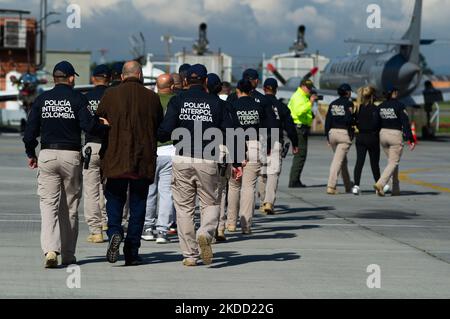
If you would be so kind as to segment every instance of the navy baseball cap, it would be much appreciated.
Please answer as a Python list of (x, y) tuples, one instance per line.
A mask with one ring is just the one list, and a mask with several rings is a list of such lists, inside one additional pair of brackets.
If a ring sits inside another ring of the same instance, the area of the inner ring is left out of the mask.
[(398, 88), (391, 84), (388, 84), (384, 92), (385, 94), (389, 94), (394, 92), (399, 90), (398, 89)]
[(100, 76), (106, 77), (110, 77), (111, 73), (111, 72), (107, 65), (103, 64), (96, 66), (93, 71), (92, 75), (95, 77), (102, 77)]
[(192, 79), (205, 79), (207, 76), (208, 75), (207, 70), (205, 66), (201, 64), (195, 64), (190, 67), (187, 72), (187, 78)]
[(209, 92), (212, 93), (218, 93), (221, 91), (222, 87), (222, 82), (220, 78), (217, 74), (213, 73), (211, 73), (207, 75), (207, 87)]
[(114, 63), (111, 69), (112, 72), (111, 73), (116, 76), (121, 75), (122, 73), (122, 71), (124, 64), (123, 62), (117, 62), (115, 63)]
[(248, 69), (244, 71), (242, 77), (244, 79), (254, 80), (259, 79), (259, 74), (257, 70), (253, 69)]
[(338, 93), (340, 93), (351, 92), (352, 90), (351, 86), (349, 84), (345, 83), (343, 84), (341, 84), (338, 89)]
[(215, 87), (222, 84), (222, 82), (220, 78), (217, 74), (213, 73), (209, 73), (207, 76), (207, 79), (208, 87)]
[(79, 76), (79, 74), (75, 72), (75, 70), (73, 66), (70, 62), (66, 61), (62, 61), (55, 65), (55, 66), (53, 70), (53, 74), (55, 77), (55, 74), (60, 73), (62, 74), (60, 75), (57, 76), (72, 76), (74, 75)]
[(278, 87), (278, 83), (276, 79), (272, 78), (267, 78), (264, 83), (263, 86), (266, 87), (271, 87), (273, 89), (277, 89)]

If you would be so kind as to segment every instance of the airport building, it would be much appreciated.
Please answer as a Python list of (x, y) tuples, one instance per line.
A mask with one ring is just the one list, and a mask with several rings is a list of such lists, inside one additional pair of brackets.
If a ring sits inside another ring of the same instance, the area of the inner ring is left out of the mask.
[[(275, 55), (268, 59), (263, 58), (263, 82), (267, 77), (272, 77), (275, 75), (270, 70), (273, 66), (278, 72), (280, 74), (276, 77), (279, 85), (283, 85), (283, 79), (286, 81), (288, 86), (295, 87), (299, 85), (299, 80), (309, 73), (313, 68), (317, 68), (317, 73), (311, 78), (317, 88), (320, 88), (320, 77), (322, 72), (330, 61), (329, 59), (321, 55), (317, 52), (314, 54), (307, 53), (306, 50), (308, 46), (305, 40), (305, 33), (306, 29), (304, 25), (300, 25), (297, 32), (297, 39), (289, 49), (289, 52)], [(291, 85), (290, 80), (295, 81), (295, 85)]]
[(219, 75), (223, 81), (232, 82), (232, 57), (226, 54), (221, 52), (215, 53), (207, 53), (203, 55), (198, 55), (194, 53), (188, 53), (184, 51), (175, 54), (175, 61), (178, 67), (184, 63), (193, 64), (197, 64), (197, 63), (205, 65), (209, 73), (215, 73)]
[(76, 71), (79, 75), (76, 79), (76, 85), (86, 85), (90, 84), (90, 75), (91, 57), (92, 55), (90, 51), (76, 51), (54, 50), (46, 50), (46, 62), (43, 71), (47, 74), (47, 78), (49, 86), (53, 86), (53, 80), (51, 76), (54, 66), (59, 62), (63, 60), (69, 61), (74, 67)]
[[(292, 78), (301, 78), (304, 76), (314, 68), (317, 67), (319, 72), (312, 78), (317, 88), (320, 88), (320, 77), (321, 73), (329, 62), (329, 59), (316, 53), (317, 54), (311, 54), (303, 53), (299, 55), (295, 52), (286, 53), (275, 55), (268, 59), (263, 59), (263, 81), (269, 77), (273, 77), (273, 74), (268, 69), (268, 65), (272, 64), (285, 79), (288, 80)], [(278, 84), (282, 86), (282, 83)]]
[(7, 90), (7, 77), (11, 75), (13, 71), (19, 74), (30, 72), (34, 73), (36, 70), (36, 58), (35, 54), (36, 50), (36, 34), (37, 30), (36, 19), (32, 18), (22, 18), (20, 15), (15, 17), (0, 17), (0, 90)]
[(220, 50), (216, 53), (209, 51), (209, 42), (207, 38), (207, 23), (201, 23), (199, 27), (199, 39), (194, 43), (192, 52), (186, 52), (186, 50), (176, 53), (172, 62), (178, 67), (185, 63), (191, 64), (201, 64), (205, 65), (209, 73), (216, 73), (223, 81), (232, 82), (232, 57), (224, 53)]

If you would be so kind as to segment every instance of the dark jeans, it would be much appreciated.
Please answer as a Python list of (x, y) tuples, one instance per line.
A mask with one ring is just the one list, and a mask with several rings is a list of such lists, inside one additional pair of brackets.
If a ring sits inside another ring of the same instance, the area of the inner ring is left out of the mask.
[(370, 161), (372, 172), (375, 182), (379, 181), (380, 175), (380, 169), (379, 165), (380, 159), (380, 143), (379, 136), (378, 132), (376, 133), (361, 133), (356, 136), (356, 141), (357, 159), (354, 171), (354, 181), (355, 185), (360, 185), (361, 175), (364, 165), (366, 157), (367, 152), (369, 153)]
[(123, 238), (124, 234), (122, 226), (122, 218), (124, 206), (127, 200), (128, 185), (130, 189), (130, 201), (129, 199), (130, 213), (127, 234), (124, 247), (125, 260), (135, 260), (138, 256), (138, 251), (140, 247), (140, 242), (145, 220), (146, 208), (146, 203), (150, 181), (145, 179), (134, 180), (130, 179), (108, 179), (105, 187), (106, 207), (108, 219), (108, 229), (107, 233), (110, 240), (113, 234), (120, 234)]
[(306, 127), (301, 129), (297, 127), (297, 132), (299, 144), (299, 153), (295, 154), (293, 159), (292, 166), (290, 172), (290, 177), (289, 182), (290, 184), (300, 182), (302, 172), (306, 161), (308, 148), (308, 142), (309, 128)]

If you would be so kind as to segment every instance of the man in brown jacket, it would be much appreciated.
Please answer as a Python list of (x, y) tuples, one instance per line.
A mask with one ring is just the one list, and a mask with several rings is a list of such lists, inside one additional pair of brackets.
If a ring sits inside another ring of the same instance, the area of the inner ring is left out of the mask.
[(110, 128), (104, 148), (104, 153), (101, 166), (103, 171), (103, 176), (107, 178), (105, 190), (105, 196), (107, 200), (108, 230), (109, 243), (106, 257), (110, 263), (114, 263), (118, 260), (120, 246), (124, 233), (121, 225), (123, 209), (126, 201), (128, 186), (130, 190), (130, 214), (127, 235), (124, 246), (125, 265), (138, 265), (141, 261), (138, 254), (145, 216), (149, 185), (153, 183), (155, 173), (157, 153), (157, 129), (163, 118), (163, 110), (158, 95), (143, 86), (142, 68), (138, 62), (131, 61), (124, 64), (121, 84), (107, 90), (98, 107), (97, 114), (101, 114), (110, 124)]

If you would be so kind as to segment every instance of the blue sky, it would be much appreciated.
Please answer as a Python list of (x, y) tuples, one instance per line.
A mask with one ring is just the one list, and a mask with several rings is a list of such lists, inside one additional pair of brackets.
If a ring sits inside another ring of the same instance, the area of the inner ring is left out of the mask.
[[(107, 60), (124, 59), (131, 58), (128, 36), (143, 32), (147, 42), (148, 51), (161, 58), (165, 53), (165, 47), (160, 39), (161, 35), (169, 33), (177, 36), (196, 37), (199, 23), (204, 22), (208, 23), (208, 35), (211, 49), (215, 51), (219, 49), (235, 57), (235, 67), (255, 65), (259, 63), (264, 52), (268, 56), (273, 54), (286, 52), (295, 38), (298, 25), (305, 24), (307, 29), (306, 38), (311, 52), (318, 50), (327, 57), (343, 56), (357, 48), (344, 43), (344, 39), (352, 37), (377, 38), (399, 38), (405, 32), (410, 20), (413, 4), (413, 0), (308, 0), (304, 1), (292, 0), (159, 0), (48, 0), (50, 9), (61, 12), (60, 16), (52, 18), (62, 20), (61, 24), (50, 26), (48, 48), (53, 49), (82, 50), (92, 51), (94, 60), (98, 61), (100, 57), (99, 49), (108, 49)], [(450, 11), (450, 0), (424, 0), (422, 38), (449, 39), (450, 23), (447, 16)], [(421, 48), (431, 66), (437, 73), (450, 74), (450, 62), (448, 58), (450, 45), (434, 45)], [(39, 0), (0, 0), (0, 7), (32, 10), (36, 16), (39, 11)], [(368, 29), (366, 25), (367, 6), (373, 2), (381, 7), (381, 29)], [(68, 29), (65, 22), (68, 16), (66, 9), (69, 3), (78, 4), (81, 9), (81, 29)], [(172, 51), (178, 51), (185, 47), (190, 51), (191, 42), (174, 42)]]

